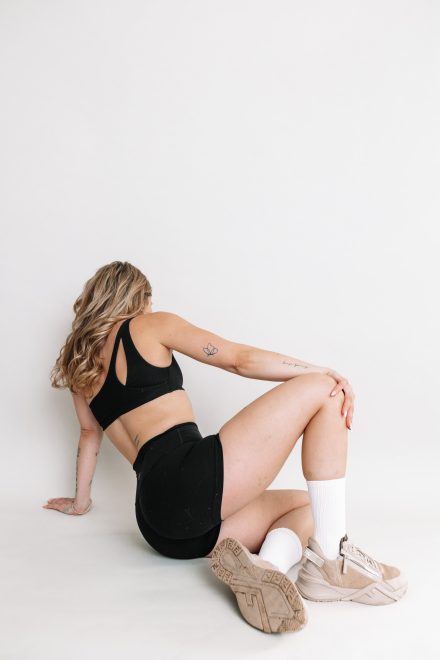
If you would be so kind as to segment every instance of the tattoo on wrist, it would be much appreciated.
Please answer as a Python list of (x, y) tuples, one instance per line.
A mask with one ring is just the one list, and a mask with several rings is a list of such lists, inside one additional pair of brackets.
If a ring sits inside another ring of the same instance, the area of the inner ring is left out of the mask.
[(296, 367), (300, 367), (306, 369), (308, 368), (308, 366), (299, 364), (298, 363), (283, 361), (282, 364), (287, 364), (285, 365)]

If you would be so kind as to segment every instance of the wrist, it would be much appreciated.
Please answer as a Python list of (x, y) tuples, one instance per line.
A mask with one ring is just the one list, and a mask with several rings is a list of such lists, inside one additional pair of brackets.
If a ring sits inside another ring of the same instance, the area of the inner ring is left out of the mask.
[(85, 509), (89, 505), (91, 501), (91, 497), (81, 497), (75, 496), (74, 500), (74, 504), (76, 508), (81, 509)]

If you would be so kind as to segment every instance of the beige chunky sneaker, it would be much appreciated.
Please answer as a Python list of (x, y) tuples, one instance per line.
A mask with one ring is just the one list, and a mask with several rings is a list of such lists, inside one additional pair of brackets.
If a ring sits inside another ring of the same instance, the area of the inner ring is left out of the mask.
[(214, 549), (211, 556), (211, 568), (215, 575), (230, 587), (236, 596), (239, 608), (246, 621), (251, 625), (267, 633), (297, 631), (303, 628), (307, 622), (307, 614), (305, 605), (294, 583), (283, 573), (278, 570), (269, 562), (252, 553), (236, 539), (227, 536)]
[(407, 590), (407, 580), (398, 568), (381, 563), (375, 560), (349, 541), (346, 534), (340, 541), (339, 557), (331, 561), (325, 557), (320, 546), (314, 538), (310, 538), (303, 554), (302, 564), (297, 576), (296, 585), (301, 595), (309, 600), (318, 601), (352, 601), (372, 605), (383, 605), (392, 603), (400, 599)]

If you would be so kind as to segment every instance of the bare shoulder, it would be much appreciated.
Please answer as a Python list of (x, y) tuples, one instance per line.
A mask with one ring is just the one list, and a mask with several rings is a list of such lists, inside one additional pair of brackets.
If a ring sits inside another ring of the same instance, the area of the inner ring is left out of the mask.
[(153, 312), (143, 315), (157, 325), (165, 325), (169, 326), (176, 325), (186, 322), (186, 319), (172, 312), (161, 310)]
[(221, 336), (212, 330), (194, 324), (187, 319), (175, 313), (166, 311), (156, 311), (147, 315), (154, 324), (156, 337), (166, 347), (186, 355), (203, 363), (208, 364), (236, 373), (243, 351), (249, 347)]

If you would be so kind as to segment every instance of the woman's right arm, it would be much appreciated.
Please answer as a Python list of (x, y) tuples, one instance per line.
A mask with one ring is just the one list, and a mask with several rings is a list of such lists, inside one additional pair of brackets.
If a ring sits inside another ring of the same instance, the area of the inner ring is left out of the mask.
[(270, 381), (282, 382), (304, 373), (326, 373), (331, 372), (329, 368), (312, 364), (291, 356), (272, 351), (249, 346), (243, 354), (241, 358), (240, 375), (250, 378), (265, 380)]
[(210, 364), (248, 378), (282, 382), (300, 374), (317, 372), (326, 374), (330, 369), (308, 363), (294, 357), (244, 344), (230, 341), (205, 329), (195, 326), (177, 314), (161, 311), (150, 313), (155, 320), (157, 337), (161, 343), (171, 349), (184, 354), (206, 364)]

